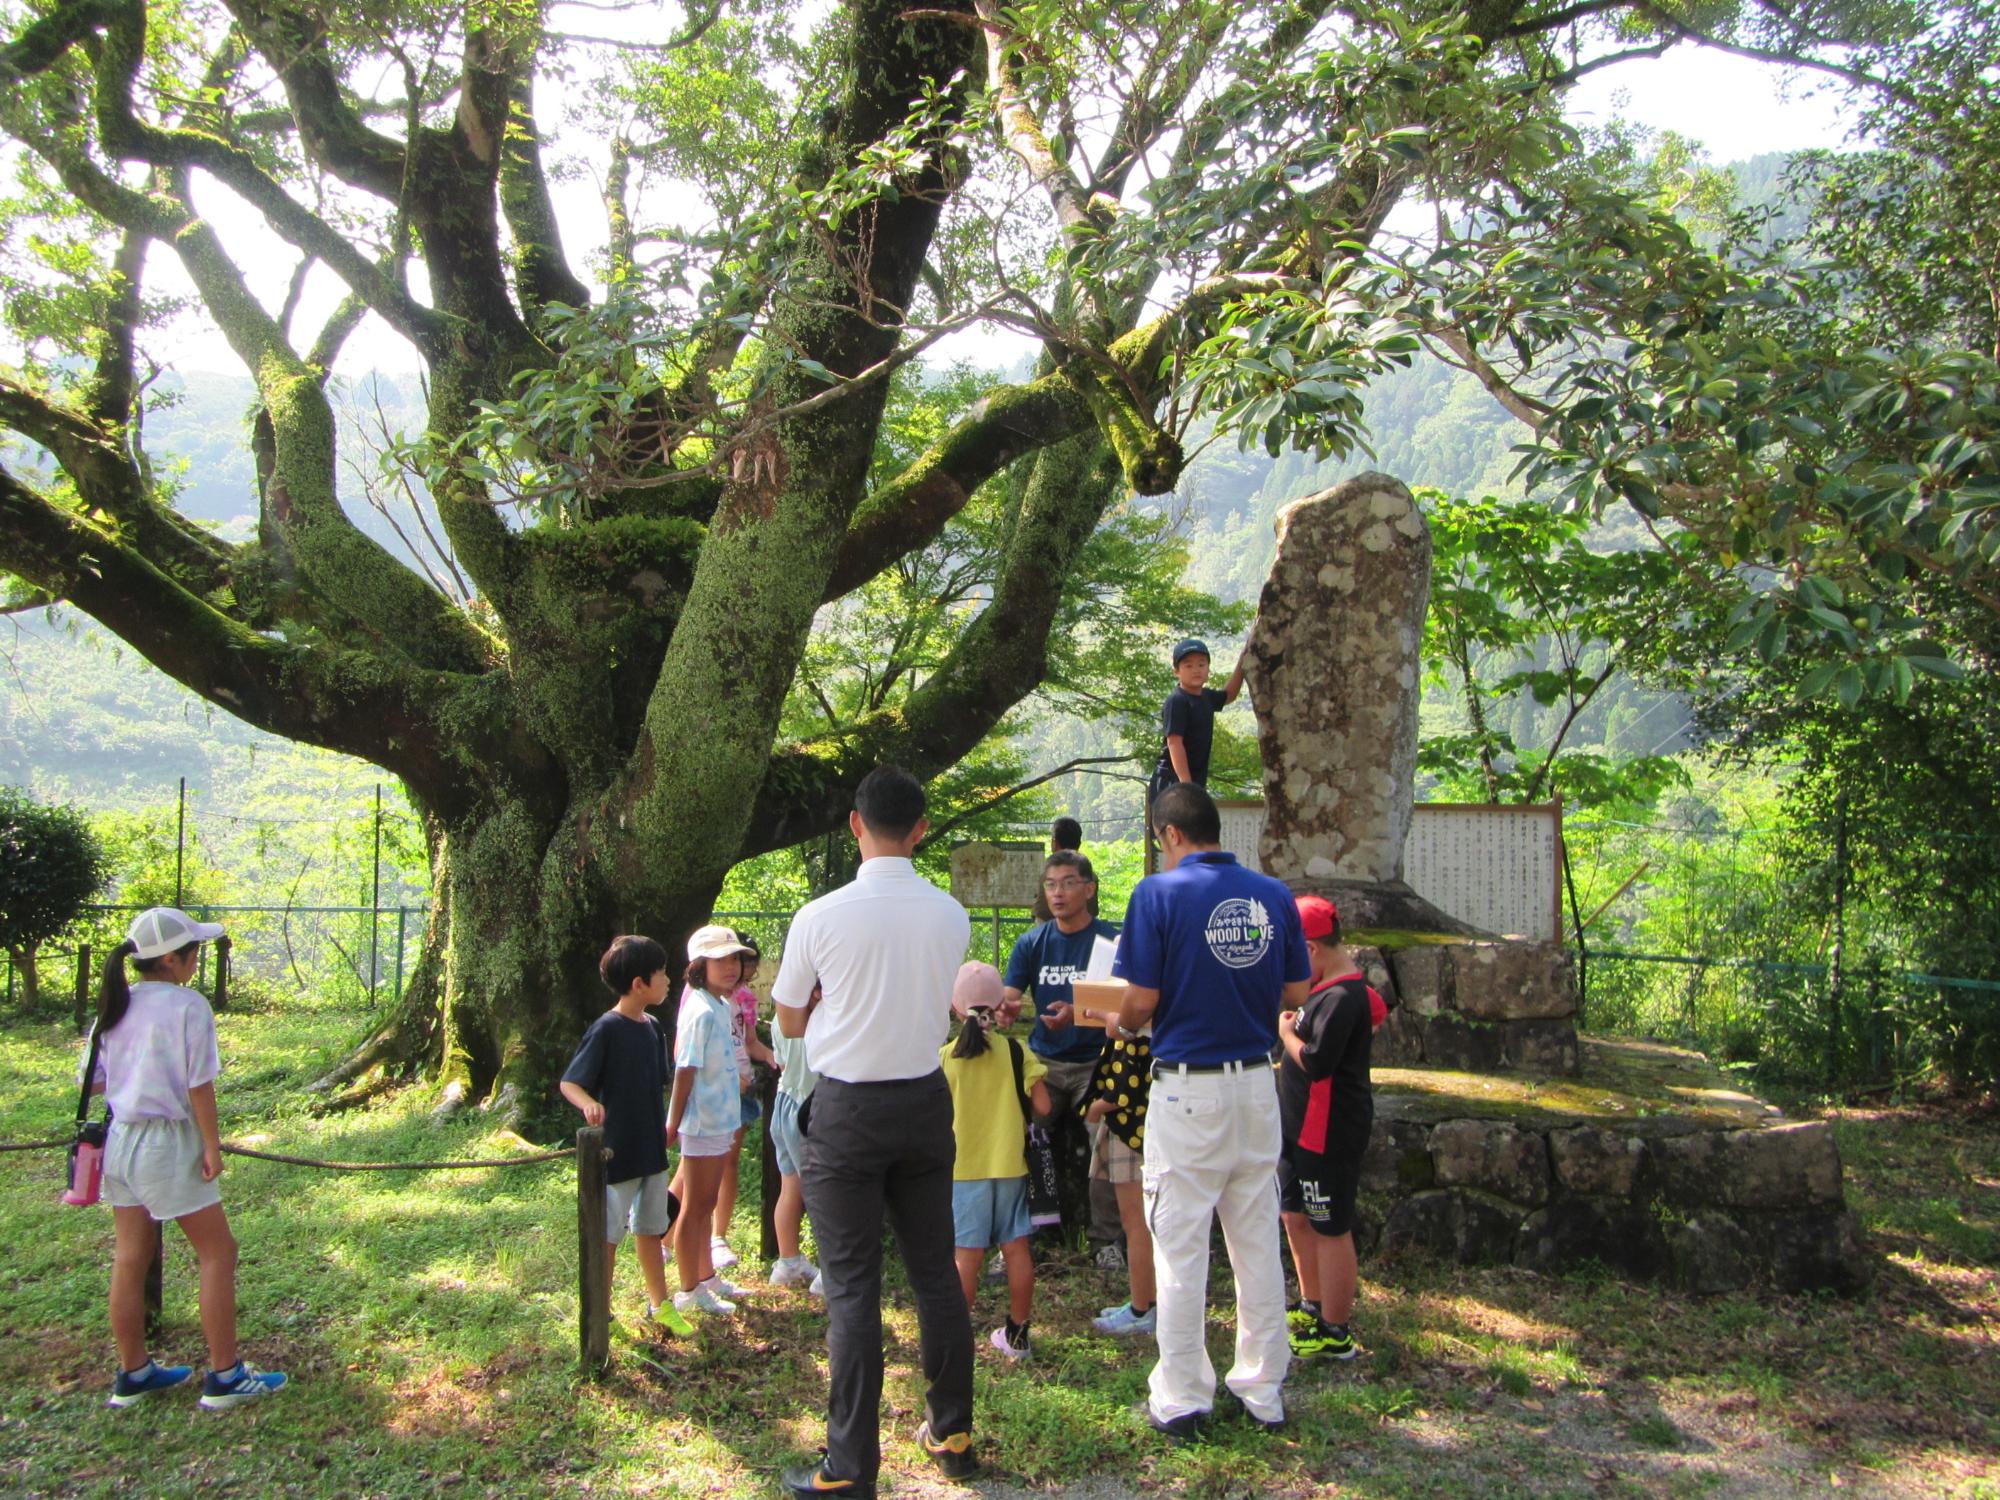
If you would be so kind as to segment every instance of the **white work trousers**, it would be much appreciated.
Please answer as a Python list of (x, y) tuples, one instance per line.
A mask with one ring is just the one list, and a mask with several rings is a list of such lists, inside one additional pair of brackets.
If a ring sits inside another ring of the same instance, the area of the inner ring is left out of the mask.
[(1160, 1421), (1212, 1409), (1216, 1376), (1204, 1340), (1212, 1217), (1219, 1215), (1234, 1276), (1237, 1311), (1235, 1362), (1226, 1383), (1255, 1417), (1268, 1421), (1283, 1418), (1282, 1386), (1290, 1361), (1279, 1238), (1280, 1216), (1275, 1174), (1280, 1152), (1281, 1128), (1275, 1074), (1260, 1060), (1219, 1073), (1183, 1073), (1162, 1063), (1151, 1086), (1144, 1139), (1143, 1178), (1156, 1269), (1158, 1362), (1150, 1376), (1150, 1411)]

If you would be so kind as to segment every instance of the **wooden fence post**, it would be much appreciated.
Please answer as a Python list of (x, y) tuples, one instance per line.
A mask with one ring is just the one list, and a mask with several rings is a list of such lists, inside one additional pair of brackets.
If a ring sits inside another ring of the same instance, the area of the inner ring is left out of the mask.
[(148, 1269), (144, 1286), (145, 1328), (149, 1337), (160, 1334), (163, 1299), (165, 1226), (156, 1222), (154, 1228), (154, 1242), (151, 1262)]
[(226, 1009), (228, 1005), (228, 989), (232, 943), (231, 938), (226, 934), (215, 940), (215, 966), (214, 989), (212, 1001), (214, 1008), (218, 1010)]
[(576, 1143), (579, 1268), (579, 1346), (582, 1369), (587, 1377), (598, 1378), (609, 1364), (610, 1262), (607, 1252), (606, 1158), (601, 1127), (584, 1127), (577, 1132)]
[(775, 1215), (781, 1184), (775, 1145), (771, 1130), (777, 1094), (778, 1073), (761, 1063), (756, 1066), (757, 1090), (762, 1106), (760, 1141), (760, 1254), (767, 1263), (778, 1258), (779, 1249), (775, 1225)]
[(90, 1023), (93, 989), (91, 965), (91, 945), (87, 942), (79, 944), (73, 999), (73, 1022), (79, 1034), (83, 1033)]

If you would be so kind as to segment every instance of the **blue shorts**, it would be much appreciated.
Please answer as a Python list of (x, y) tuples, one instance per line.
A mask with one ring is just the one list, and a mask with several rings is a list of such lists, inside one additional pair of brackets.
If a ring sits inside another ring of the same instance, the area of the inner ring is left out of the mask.
[(1030, 1236), (1033, 1227), (1029, 1211), (1026, 1175), (1016, 1178), (964, 1180), (953, 1182), (954, 1246), (959, 1249), (983, 1250)]
[(763, 1117), (761, 1101), (755, 1092), (746, 1090), (740, 1096), (741, 1102), (740, 1109), (741, 1113), (740, 1124), (745, 1127)]
[(804, 1140), (798, 1125), (800, 1101), (781, 1091), (775, 1095), (769, 1130), (780, 1175), (795, 1176), (802, 1174), (804, 1154)]

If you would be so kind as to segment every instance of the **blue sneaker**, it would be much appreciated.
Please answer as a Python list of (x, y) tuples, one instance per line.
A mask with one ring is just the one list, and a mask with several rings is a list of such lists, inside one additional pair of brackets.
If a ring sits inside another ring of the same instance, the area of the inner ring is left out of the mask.
[(1155, 1334), (1157, 1307), (1151, 1307), (1143, 1314), (1135, 1314), (1130, 1301), (1117, 1307), (1105, 1309), (1092, 1323), (1097, 1332), (1116, 1337), (1129, 1337)]
[(204, 1408), (215, 1410), (225, 1409), (269, 1395), (285, 1385), (288, 1378), (281, 1372), (259, 1372), (246, 1361), (241, 1361), (233, 1371), (219, 1373), (212, 1371), (205, 1377), (204, 1388), (199, 1404)]
[(177, 1387), (188, 1381), (194, 1371), (189, 1366), (161, 1366), (151, 1360), (136, 1376), (121, 1369), (115, 1374), (113, 1391), (107, 1402), (110, 1407), (122, 1408), (135, 1404), (147, 1396)]

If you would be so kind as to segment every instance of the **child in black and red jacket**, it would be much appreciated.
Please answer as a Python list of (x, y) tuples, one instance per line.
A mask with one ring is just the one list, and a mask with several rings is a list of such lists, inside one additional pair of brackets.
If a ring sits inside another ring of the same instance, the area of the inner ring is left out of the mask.
[(1278, 1073), (1284, 1145), (1280, 1166), (1281, 1208), (1301, 1292), (1301, 1306), (1291, 1314), (1291, 1347), (1295, 1358), (1354, 1358), (1358, 1350), (1349, 1328), (1358, 1275), (1352, 1232), (1361, 1161), (1368, 1143), (1373, 1116), (1369, 1068), (1372, 1033), (1386, 1017), (1386, 1004), (1358, 968), (1342, 942), (1337, 910), (1324, 896), (1304, 895), (1296, 899), (1311, 961), (1311, 990), (1301, 1009), (1281, 1015), (1279, 1033), (1284, 1052)]

